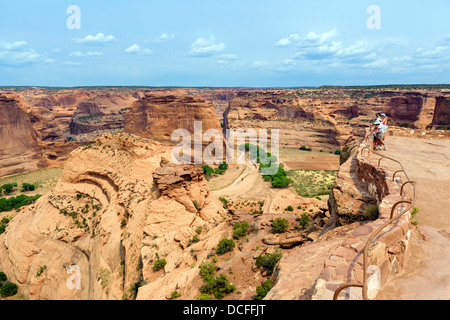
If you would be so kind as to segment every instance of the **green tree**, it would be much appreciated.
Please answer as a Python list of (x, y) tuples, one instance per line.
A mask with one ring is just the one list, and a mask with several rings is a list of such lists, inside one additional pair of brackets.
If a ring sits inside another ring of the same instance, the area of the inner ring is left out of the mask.
[(18, 291), (18, 286), (15, 284), (11, 283), (7, 283), (0, 288), (0, 294), (3, 298), (8, 297), (15, 295)]
[(273, 220), (272, 225), (273, 231), (276, 233), (285, 233), (289, 226), (289, 223), (287, 219), (283, 218), (277, 218)]
[(216, 253), (219, 255), (222, 255), (233, 250), (235, 247), (235, 242), (231, 239), (223, 239), (221, 240), (220, 240), (218, 245), (216, 249)]
[(7, 278), (6, 274), (4, 272), (0, 272), (0, 287), (3, 286), (4, 283), (6, 282)]

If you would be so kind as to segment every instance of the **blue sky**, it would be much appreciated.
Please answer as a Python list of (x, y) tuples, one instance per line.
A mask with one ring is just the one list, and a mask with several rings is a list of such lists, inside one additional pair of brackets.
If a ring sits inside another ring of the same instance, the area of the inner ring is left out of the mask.
[[(12, 1), (0, 0), (0, 86), (73, 86), (118, 85), (154, 86), (279, 87), (334, 85), (360, 85), (426, 83), (435, 84), (450, 83), (450, 0), (419, 1), (391, 0), (322, 0), (312, 1), (290, 0), (226, 0), (167, 0), (163, 1), (145, 0), (89, 0), (20, 0)], [(67, 10), (71, 4), (80, 7), (80, 29), (69, 29), (66, 24), (69, 17)], [(380, 29), (369, 29), (366, 22), (374, 14), (366, 9), (375, 4), (380, 10)]]

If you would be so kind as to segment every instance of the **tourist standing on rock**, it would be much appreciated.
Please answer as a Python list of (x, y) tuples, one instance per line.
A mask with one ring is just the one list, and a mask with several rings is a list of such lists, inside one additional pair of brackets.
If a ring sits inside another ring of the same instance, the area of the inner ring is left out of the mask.
[(383, 138), (384, 150), (387, 150), (387, 145), (385, 143), (386, 133), (388, 128), (387, 124), (388, 122), (388, 118), (383, 112), (381, 115), (381, 127), (380, 129), (383, 135)]
[(382, 122), (377, 120), (374, 124), (375, 124), (375, 129), (372, 131), (374, 135), (374, 150), (382, 150), (384, 147), (384, 150), (387, 150), (387, 147), (384, 142), (384, 132), (385, 134), (384, 128), (385, 128), (382, 123)]

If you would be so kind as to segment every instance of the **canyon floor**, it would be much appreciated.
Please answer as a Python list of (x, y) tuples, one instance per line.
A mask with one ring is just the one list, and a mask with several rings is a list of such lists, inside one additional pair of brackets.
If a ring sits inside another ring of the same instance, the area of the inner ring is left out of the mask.
[(417, 182), (417, 200), (415, 205), (419, 210), (417, 217), (418, 225), (413, 230), (407, 266), (403, 272), (389, 282), (382, 290), (376, 299), (383, 300), (450, 300), (450, 274), (448, 266), (450, 259), (450, 222), (448, 209), (450, 205), (450, 172), (449, 168), (450, 152), (450, 140), (430, 140), (401, 137), (389, 137), (387, 141), (389, 148), (386, 155), (396, 159), (402, 163), (410, 178)]

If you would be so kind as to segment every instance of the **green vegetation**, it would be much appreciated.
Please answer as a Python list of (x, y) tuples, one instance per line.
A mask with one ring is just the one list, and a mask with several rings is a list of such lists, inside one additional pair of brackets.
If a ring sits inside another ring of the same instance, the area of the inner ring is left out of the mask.
[(307, 213), (303, 213), (299, 220), (299, 224), (304, 228), (307, 228), (305, 227), (309, 226), (310, 222), (310, 218), (308, 214)]
[(199, 300), (213, 300), (207, 297), (213, 295), (217, 299), (224, 299), (225, 295), (233, 292), (237, 288), (230, 283), (225, 274), (221, 274), (214, 278), (214, 274), (217, 269), (217, 266), (212, 262), (206, 262), (206, 261), (201, 264), (200, 269), (200, 273), (202, 277), (204, 285), (200, 289), (202, 295), (196, 299)]
[(378, 206), (376, 205), (369, 205), (365, 210), (365, 218), (369, 220), (374, 220), (378, 219), (379, 215)]
[(0, 212), (9, 211), (14, 209), (18, 210), (20, 207), (32, 204), (33, 203), (41, 197), (41, 195), (29, 196), (24, 195), (20, 195), (16, 197), (12, 197), (8, 199), (4, 198), (0, 198)]
[(274, 268), (278, 262), (282, 257), (282, 253), (280, 252), (278, 248), (271, 254), (266, 254), (262, 256), (261, 255), (257, 257), (256, 262), (256, 266), (258, 267), (262, 267), (267, 270), (269, 276), (272, 275)]
[[(6, 177), (0, 178), (0, 189), (2, 189), (3, 185), (8, 184), (14, 184), (12, 192), (16, 192), (22, 190), (17, 186), (21, 186), (23, 190), (23, 186), (25, 183), (25, 186), (30, 185), (34, 186), (35, 190), (25, 190), (21, 192), (30, 191), (34, 191), (39, 190), (40, 193), (43, 193), (48, 190), (52, 188), (56, 185), (62, 174), (63, 168), (61, 167), (54, 167), (48, 168), (35, 170)], [(40, 189), (45, 189), (41, 192)], [(2, 191), (0, 190), (0, 194)]]
[(164, 268), (167, 263), (165, 259), (158, 259), (154, 262), (153, 269), (154, 271), (158, 271)]
[(294, 211), (294, 209), (290, 204), (287, 208), (286, 207), (284, 211), (289, 211), (290, 212)]
[(271, 279), (269, 279), (262, 283), (262, 285), (257, 287), (256, 290), (257, 295), (254, 298), (254, 300), (263, 300), (267, 294), (272, 288), (273, 284)]
[(297, 193), (301, 196), (307, 198), (313, 198), (317, 196), (329, 195), (333, 186), (335, 180), (337, 176), (337, 170), (327, 170), (323, 171), (315, 170), (291, 170), (287, 172), (287, 176), (294, 182), (292, 184)]
[[(253, 161), (256, 161), (256, 163), (260, 164), (260, 169), (269, 168), (273, 165), (277, 163), (277, 158), (258, 146), (247, 143), (239, 146), (240, 150), (244, 150), (249, 152), (250, 159)], [(285, 188), (289, 186), (293, 181), (287, 177), (287, 173), (284, 169), (284, 165), (280, 163), (278, 167), (278, 171), (273, 175), (268, 175), (264, 176), (264, 180), (271, 182), (272, 188)]]
[(198, 200), (193, 200), (192, 202), (194, 206), (197, 211), (199, 210), (200, 206), (197, 201)]
[(416, 226), (418, 225), (418, 221), (416, 219), (418, 212), (419, 214), (419, 209), (415, 207), (414, 207), (412, 212), (411, 215), (411, 223)]
[(4, 283), (6, 282), (7, 278), (6, 274), (4, 272), (0, 272), (0, 287), (3, 286)]
[(247, 221), (241, 222), (243, 223), (236, 222), (233, 227), (233, 238), (238, 239), (245, 237), (247, 234), (247, 230), (248, 230), (250, 226), (248, 222)]
[(0, 295), (2, 298), (9, 297), (15, 295), (18, 291), (18, 287), (16, 284), (12, 283), (7, 283), (0, 288)]
[(22, 187), (21, 192), (33, 191), (37, 188), (36, 187), (34, 184), (26, 183), (22, 183)]
[(216, 249), (216, 253), (219, 255), (222, 255), (233, 250), (235, 247), (235, 242), (231, 239), (223, 239), (221, 240), (220, 240), (218, 245)]
[(273, 220), (272, 224), (273, 232), (278, 233), (284, 233), (289, 227), (289, 223), (287, 219), (283, 218), (277, 218)]
[(0, 272), (0, 296), (3, 298), (9, 297), (15, 295), (18, 291), (18, 287), (17, 285), (13, 283), (7, 282), (7, 277), (5, 273), (4, 272)]
[(188, 245), (189, 246), (200, 241), (198, 237), (198, 235), (194, 235), (192, 239), (189, 240)]
[(18, 185), (17, 183), (8, 183), (1, 186), (0, 189), (1, 190), (3, 194), (8, 195), (12, 193), (13, 191)]
[(214, 169), (208, 165), (206, 165), (202, 166), (203, 172), (206, 177), (209, 178), (214, 175), (223, 174), (225, 173), (228, 168), (228, 164), (225, 162), (224, 162), (218, 166), (218, 167)]
[(307, 146), (302, 146), (298, 149), (303, 151), (307, 151), (311, 152), (313, 150), (310, 148), (305, 147)]
[(42, 274), (47, 268), (47, 267), (45, 264), (43, 267), (42, 265), (36, 275), (37, 277), (38, 275), (38, 277), (42, 275)]

